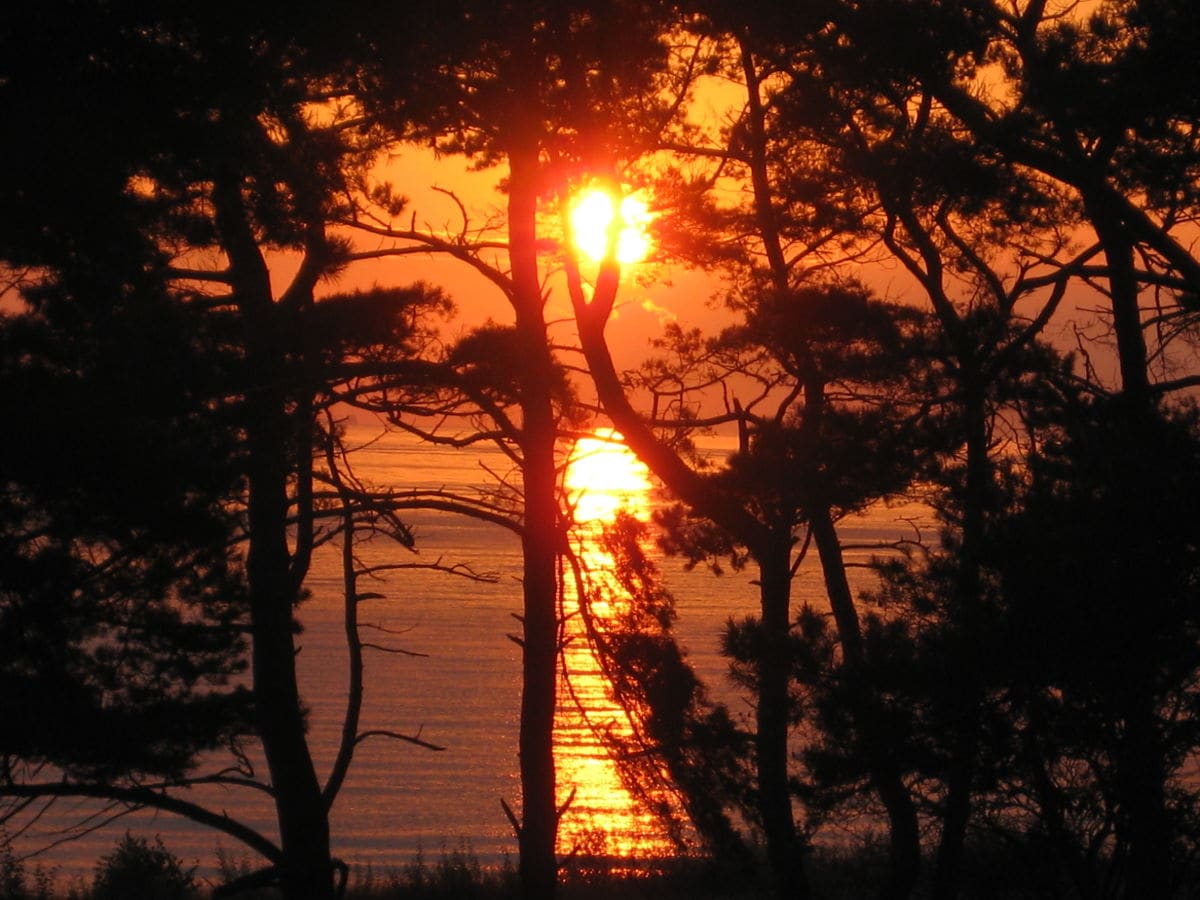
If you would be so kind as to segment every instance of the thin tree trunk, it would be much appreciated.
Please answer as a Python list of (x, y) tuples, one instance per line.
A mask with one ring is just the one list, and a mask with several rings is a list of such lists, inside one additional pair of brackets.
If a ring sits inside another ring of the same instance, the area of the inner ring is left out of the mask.
[(294, 666), (296, 649), (292, 637), (294, 630), (291, 609), (294, 598), (285, 587), (288, 579), (275, 576), (280, 559), (286, 560), (274, 547), (252, 547), (249, 560), (253, 649), (253, 679), (259, 731), (274, 793), (284, 862), (280, 878), (286, 900), (326, 900), (333, 897), (329, 829), (319, 785), (308, 749)]
[[(766, 540), (771, 544), (758, 559), (762, 575), (762, 613), (766, 644), (760, 664), (759, 703), (757, 733), (760, 806), (767, 838), (769, 859), (781, 896), (807, 897), (809, 891), (804, 873), (787, 784), (789, 749), (787, 721), (790, 668), (787, 647), (790, 624), (790, 570), (791, 523), (781, 533), (773, 529)], [(789, 289), (789, 271), (771, 191), (765, 104), (761, 94), (761, 79), (754, 55), (745, 40), (740, 41), (740, 61), (746, 88), (750, 160), (749, 170), (754, 199), (755, 222), (763, 244), (774, 289), (782, 294)], [(805, 418), (819, 431), (824, 387), (820, 385), (805, 394), (811, 404)], [(767, 795), (778, 792), (778, 799)]]
[(957, 654), (951, 662), (956, 679), (949, 687), (950, 707), (947, 719), (954, 721), (948, 736), (950, 743), (950, 762), (946, 777), (946, 792), (934, 879), (934, 900), (954, 900), (960, 890), (966, 835), (973, 804), (973, 790), (979, 741), (978, 732), (982, 687), (974, 676), (980, 636), (981, 562), (987, 512), (990, 506), (991, 482), (985, 395), (971, 366), (963, 363), (963, 370), (972, 373), (964, 376), (964, 415), (966, 435), (966, 475), (962, 506), (962, 527), (955, 615), (958, 623)]
[(788, 775), (789, 747), (789, 688), (791, 673), (789, 647), (791, 570), (790, 572), (790, 532), (755, 554), (759, 567), (763, 646), (758, 663), (758, 692), (756, 712), (756, 754), (758, 805), (766, 839), (768, 860), (778, 896), (782, 898), (808, 898), (809, 890), (803, 866), (801, 842), (796, 833)]
[(342, 534), (341, 557), (343, 589), (343, 629), (347, 650), (347, 696), (338, 751), (323, 789), (326, 810), (331, 808), (347, 776), (357, 744), (364, 696), (364, 666), (362, 640), (359, 630), (358, 595), (358, 576), (355, 557), (355, 540), (356, 524), (351, 495), (341, 476), (335, 445), (338, 439), (331, 428), (326, 440), (326, 465), (342, 506)]
[(809, 517), (843, 654), (843, 664), (854, 687), (852, 694), (853, 714), (859, 733), (858, 748), (868, 767), (872, 784), (885, 808), (889, 823), (889, 875), (879, 895), (886, 900), (906, 900), (914, 890), (920, 870), (920, 838), (915, 805), (903, 779), (893, 751), (890, 736), (883, 727), (868, 686), (861, 683), (865, 659), (861, 628), (847, 578), (844, 559), (830, 511), (826, 508), (810, 511)]
[(558, 647), (557, 584), (558, 512), (555, 455), (557, 433), (550, 392), (553, 372), (536, 261), (536, 212), (538, 159), (536, 145), (510, 150), (509, 217), (510, 246), (517, 330), (524, 368), (519, 374), (523, 420), (521, 444), (524, 487), (523, 575), (523, 675), (519, 743), (523, 817), (518, 835), (520, 880), (525, 900), (549, 900), (555, 893), (557, 870), (555, 847), (558, 821), (553, 743)]
[(1051, 768), (1055, 758), (1045, 713), (1037, 696), (1023, 699), (1019, 706), (1028, 710), (1028, 722), (1019, 735), (1019, 753), (1032, 778), (1032, 786), (1037, 803), (1040, 822), (1044, 825), (1051, 846), (1070, 875), (1077, 895), (1084, 900), (1101, 896), (1099, 884), (1093, 858), (1082, 851), (1077, 835), (1073, 833), (1065, 818), (1064, 803), (1069, 802), (1051, 776)]

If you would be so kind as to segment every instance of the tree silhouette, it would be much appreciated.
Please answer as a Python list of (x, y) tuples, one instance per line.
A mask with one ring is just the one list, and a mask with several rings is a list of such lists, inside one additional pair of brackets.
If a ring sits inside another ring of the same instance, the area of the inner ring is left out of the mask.
[[(898, 85), (914, 85), (927, 121), (946, 121), (948, 133), (963, 135), (976, 158), (991, 161), (982, 172), (1013, 173), (1047, 197), (1059, 197), (1058, 210), (1038, 228), (1049, 240), (1037, 254), (1062, 266), (1061, 274), (1084, 281), (1104, 294), (1110, 311), (1122, 391), (1131, 403), (1109, 412), (1126, 417), (1128, 430), (1140, 433), (1157, 396), (1191, 383), (1191, 375), (1176, 376), (1170, 342), (1193, 321), (1189, 306), (1196, 265), (1186, 237), (1194, 219), (1195, 99), (1176, 89), (1174, 42), (1195, 33), (1195, 12), (1179, 3), (1102, 3), (1092, 9), (1074, 8), (1061, 15), (1042, 2), (1017, 7), (989, 2), (957, 6), (900, 2), (864, 11), (838, 5), (822, 53), (827, 62), (842, 59), (845, 77), (881, 98), (896, 97)], [(1132, 893), (1154, 895), (1163, 891), (1165, 810), (1161, 802), (1133, 804), (1144, 819), (1132, 858)], [(924, 260), (925, 279), (944, 269), (929, 253), (937, 245), (917, 238), (936, 231), (894, 205), (889, 208)], [(915, 16), (931, 25), (903, 44), (890, 40), (881, 24)], [(963, 557), (979, 560), (979, 516), (964, 520)], [(1068, 257), (1054, 229), (1067, 238), (1090, 232), (1096, 243)], [(945, 844), (943, 897), (953, 894), (953, 844)], [(884, 196), (912, 181), (910, 167), (895, 170)], [(1125, 757), (1153, 758), (1159, 752), (1147, 725), (1143, 752)], [(1152, 82), (1167, 86), (1150, 102), (1133, 101)], [(1152, 701), (1146, 696), (1142, 720), (1152, 717)], [(962, 173), (950, 160), (941, 173)], [(1159, 340), (1151, 350), (1147, 342), (1148, 333)], [(1163, 797), (1161, 786), (1147, 796)], [(962, 832), (962, 814), (953, 830)]]
[[(450, 253), (475, 267), (497, 286), (514, 311), (512, 327), (482, 330), (461, 351), (485, 350), (474, 357), (476, 375), (507, 392), (521, 414), (504, 435), (517, 451), (521, 476), (523, 580), (520, 754), (522, 807), (517, 826), (522, 890), (529, 898), (552, 897), (556, 879), (555, 843), (558, 818), (552, 736), (556, 695), (559, 622), (557, 560), (561, 546), (556, 460), (559, 369), (549, 339), (539, 231), (539, 204), (543, 196), (585, 176), (594, 159), (639, 143), (640, 135), (656, 127), (655, 102), (648, 99), (661, 55), (654, 4), (524, 3), (501, 5), (462, 3), (459, 16), (441, 17), (410, 56), (398, 56), (389, 42), (375, 44), (372, 64), (365, 68), (368, 90), (362, 99), (377, 120), (399, 138), (431, 140), (443, 150), (463, 153), (482, 164), (506, 166), (507, 235), (500, 247), (463, 235), (448, 241), (393, 225), (384, 209), (383, 225), (359, 215), (348, 224), (379, 236)], [(408, 12), (385, 14), (377, 34), (390, 35), (409, 27)], [(499, 249), (495, 262), (484, 254)]]
[[(941, 409), (940, 425), (962, 456), (953, 479), (960, 626), (964, 662), (972, 657), (969, 634), (982, 638), (981, 628), (970, 624), (984, 590), (980, 570), (986, 519), (996, 509), (995, 410), (1032, 358), (1025, 349), (1059, 307), (1072, 278), (1081, 275), (1098, 249), (1073, 250), (1065, 232), (1074, 221), (1060, 185), (1006, 160), (962, 132), (938, 103), (934, 81), (954, 77), (944, 60), (970, 57), (983, 40), (972, 6), (932, 10), (913, 40), (900, 44), (886, 36), (906, 6), (884, 4), (868, 13), (833, 4), (829, 27), (798, 34), (775, 53), (786, 59), (792, 83), (777, 104), (781, 119), (818, 146), (823, 174), (839, 194), (860, 198), (865, 233), (875, 234), (913, 277), (927, 298), (943, 336), (939, 364), (946, 383), (928, 385), (927, 402)], [(964, 676), (956, 681), (958, 714), (947, 720), (947, 728), (961, 728), (947, 779), (936, 888), (940, 896), (953, 895), (971, 803), (972, 764), (981, 691), (971, 684), (971, 666), (964, 665)]]
[(1022, 675), (1012, 683), (1034, 689), (1024, 697), (1028, 736), (1051, 758), (1040, 763), (1053, 772), (1053, 759), (1089, 754), (1096, 793), (1104, 799), (1114, 819), (1110, 859), (1128, 896), (1153, 883), (1169, 893), (1179, 882), (1181, 842), (1187, 839), (1178, 789), (1180, 766), (1196, 745), (1195, 725), (1190, 699), (1200, 658), (1190, 595), (1196, 572), (1195, 541), (1188, 518), (1175, 517), (1197, 492), (1197, 437), (1193, 411), (1180, 410), (1144, 417), (1134, 431), (1122, 397), (1079, 403), (1063, 411), (1031, 459), (1029, 485), (1018, 513), (1003, 522), (995, 543), (996, 567), (1012, 621), (1005, 632), (1015, 640), (1009, 654)]
[[(1147, 287), (1159, 293), (1156, 305), (1168, 321), (1188, 321), (1199, 270), (1189, 246), (1188, 230), (1195, 221), (1196, 104), (1178, 70), (1179, 50), (1196, 35), (1200, 22), (1190, 5), (1176, 2), (1135, 3), (1122, 0), (1059, 18), (1042, 2), (1011, 10), (999, 4), (982, 4), (975, 20), (977, 46), (968, 51), (978, 60), (986, 53), (1004, 60), (1003, 86), (1014, 93), (1003, 109), (997, 108), (999, 92), (973, 92), (951, 67), (923, 80), (930, 93), (985, 146), (1017, 164), (1045, 174), (1071, 191), (1105, 255), (1105, 268), (1096, 272), (1110, 303), (1123, 389), (1133, 397), (1151, 393), (1148, 363), (1165, 360), (1160, 351), (1148, 351), (1140, 297)], [(1145, 85), (1162, 85), (1147, 97)], [(1169, 376), (1155, 393), (1171, 385)]]
[[(743, 209), (707, 210), (695, 197), (716, 182), (675, 177), (675, 199), (727, 249), (722, 260), (729, 274), (731, 311), (746, 321), (710, 343), (681, 330), (667, 336), (676, 365), (656, 365), (640, 386), (684, 396), (688, 386), (721, 385), (726, 397), (725, 411), (691, 422), (669, 403), (644, 420), (633, 408), (612, 365), (603, 336), (616, 292), (615, 265), (601, 274), (590, 294), (577, 279), (573, 294), (582, 342), (603, 404), (633, 448), (690, 509), (716, 523), (759, 566), (762, 609), (760, 638), (745, 645), (756, 647), (756, 751), (758, 808), (779, 890), (786, 895), (806, 893), (789, 782), (790, 586), (796, 563), (811, 542), (816, 546), (847, 669), (860, 667), (862, 634), (835, 525), (840, 516), (904, 487), (912, 470), (918, 434), (905, 423), (916, 387), (900, 387), (912, 374), (904, 353), (922, 355), (917, 318), (873, 299), (850, 280), (824, 274), (862, 256), (858, 238), (870, 209), (855, 200), (857, 185), (832, 179), (820, 167), (820, 147), (786, 117), (789, 81), (798, 79), (773, 38), (757, 41), (731, 25), (727, 66), (747, 96), (739, 118), (729, 126), (722, 145), (707, 142), (671, 145), (684, 158), (713, 160), (721, 176), (744, 178), (749, 198)], [(895, 891), (901, 896), (915, 880), (920, 851), (915, 813), (882, 733), (863, 740), (862, 752), (874, 755), (873, 779), (893, 819)], [(740, 449), (727, 472), (704, 478), (652, 428), (674, 413), (681, 427), (736, 421), (741, 434)], [(864, 730), (878, 717), (865, 694), (859, 697)], [(848, 200), (839, 210), (834, 197)]]
[(250, 696), (233, 684), (245, 667), (245, 643), (237, 627), (246, 602), (239, 567), (226, 551), (235, 526), (221, 507), (237, 476), (221, 461), (236, 451), (227, 434), (213, 433), (205, 420), (203, 388), (195, 380), (207, 323), (148, 291), (98, 313), (49, 284), (37, 298), (43, 312), (3, 321), (4, 416), (22, 424), (22, 441), (5, 442), (0, 630), (4, 635), (5, 771), (50, 763), (83, 780), (179, 777), (194, 765), (199, 751), (243, 740), (249, 730)]
[[(5, 555), (14, 563), (5, 620), (27, 651), (60, 657), (31, 661), (90, 723), (87, 741), (34, 734), (14, 748), (32, 762), (59, 765), (65, 778), (17, 783), (9, 766), (0, 790), (12, 797), (78, 795), (166, 809), (226, 831), (264, 855), (288, 898), (335, 895), (327, 812), (340, 778), (323, 790), (313, 766), (296, 678), (296, 617), (311, 554), (324, 532), (314, 491), (314, 454), (323, 440), (315, 416), (335, 371), (330, 364), (382, 340), (403, 347), (412, 309), (441, 301), (418, 290), (361, 298), (374, 314), (314, 302), (318, 281), (342, 265), (341, 247), (325, 229), (362, 147), (340, 118), (317, 117), (313, 103), (328, 101), (337, 49), (319, 61), (305, 50), (308, 22), (267, 9), (231, 22), (218, 10), (182, 9), (163, 14), (64, 3), (59, 15), (12, 13), (0, 97), (6, 113), (38, 124), (2, 176), (0, 190), (14, 214), (5, 224), (0, 252), (30, 311), (5, 320), (5, 366), (32, 391), (11, 410), (41, 424), (29, 446), (14, 454), (16, 482), (6, 501)], [(279, 845), (224, 813), (211, 811), (171, 790), (194, 783), (218, 783), (260, 791), (276, 806)], [(196, 752), (220, 743), (236, 750), (234, 768), (203, 777), (189, 773)], [(272, 285), (268, 254), (295, 252), (299, 269), (284, 290)], [(236, 741), (251, 733), (261, 744), (269, 778), (257, 781)], [(49, 453), (65, 436), (48, 411), (57, 403), (78, 416), (80, 437)], [(251, 693), (202, 689), (239, 671), (245, 640)], [(87, 157), (74, 156), (64, 124), (91, 140)], [(129, 723), (101, 741), (95, 732), (115, 719)], [(81, 449), (80, 464), (71, 465), (67, 447)], [(45, 442), (46, 457), (25, 456)]]

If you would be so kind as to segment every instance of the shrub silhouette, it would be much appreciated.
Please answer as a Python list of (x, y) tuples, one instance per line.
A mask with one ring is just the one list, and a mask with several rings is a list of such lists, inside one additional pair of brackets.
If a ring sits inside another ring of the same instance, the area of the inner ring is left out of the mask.
[(124, 900), (135, 897), (145, 900), (190, 900), (198, 895), (194, 875), (195, 867), (185, 869), (181, 860), (165, 848), (160, 838), (156, 835), (153, 846), (146, 839), (132, 836), (127, 832), (113, 851), (97, 861), (92, 900)]

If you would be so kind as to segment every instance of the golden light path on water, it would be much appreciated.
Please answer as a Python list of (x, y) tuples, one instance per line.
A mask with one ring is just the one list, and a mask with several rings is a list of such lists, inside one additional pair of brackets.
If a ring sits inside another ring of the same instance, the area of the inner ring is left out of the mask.
[[(662, 825), (626, 788), (601, 735), (627, 740), (633, 733), (632, 714), (615, 702), (609, 682), (589, 645), (580, 613), (577, 587), (568, 570), (563, 599), (566, 642), (563, 655), (566, 677), (560, 681), (555, 737), (560, 803), (575, 793), (559, 827), (559, 853), (596, 853), (624, 857), (668, 856), (675, 850)], [(650, 513), (648, 470), (622, 442), (619, 434), (603, 431), (578, 440), (568, 461), (564, 482), (575, 519), (574, 545), (591, 588), (604, 598), (591, 603), (592, 615), (613, 614), (612, 603), (620, 603), (623, 596), (612, 573), (614, 562), (598, 541), (605, 525), (613, 522), (620, 510), (646, 522)]]

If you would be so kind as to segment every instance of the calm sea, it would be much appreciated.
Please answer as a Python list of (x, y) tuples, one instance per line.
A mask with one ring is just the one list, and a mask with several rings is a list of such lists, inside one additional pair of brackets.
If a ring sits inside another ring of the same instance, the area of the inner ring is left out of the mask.
[[(434, 860), (442, 850), (466, 846), (486, 865), (515, 854), (515, 842), (500, 800), (520, 808), (516, 749), (519, 690), (519, 648), (506, 636), (518, 630), (520, 555), (514, 535), (478, 520), (431, 512), (407, 514), (418, 540), (417, 553), (379, 539), (358, 549), (365, 564), (414, 564), (362, 588), (385, 596), (362, 604), (361, 620), (386, 630), (363, 629), (363, 640), (405, 652), (366, 651), (366, 691), (362, 727), (410, 734), (446, 748), (438, 752), (380, 737), (362, 743), (333, 812), (334, 852), (351, 863), (383, 868), (410, 864), (419, 851)], [(577, 790), (563, 827), (562, 850), (579, 844), (625, 854), (658, 853), (666, 846), (654, 823), (623, 790), (594, 728), (622, 727), (621, 714), (606, 695), (602, 678), (586, 651), (568, 653), (572, 690), (561, 692), (558, 736), (561, 791)], [(339, 740), (347, 680), (342, 620), (340, 550), (331, 545), (317, 551), (308, 585), (312, 596), (303, 608), (298, 666), (310, 720), (310, 741), (320, 772), (327, 772)], [(82, 815), (95, 815), (96, 830), (28, 860), (57, 867), (62, 878), (83, 876), (126, 830), (150, 837), (159, 834), (168, 849), (210, 873), (219, 850), (234, 859), (251, 857), (237, 842), (168, 815), (141, 811), (113, 819), (93, 804), (63, 802), (15, 843), (19, 855), (63, 837), (58, 830)], [(678, 607), (677, 632), (695, 667), (740, 716), (750, 709), (725, 680), (725, 666), (716, 649), (724, 621), (756, 610), (752, 573), (687, 572), (674, 560), (659, 560)], [(380, 435), (377, 427), (360, 423), (349, 428), (350, 442), (365, 445), (355, 458), (357, 475), (381, 487), (474, 491), (507, 467), (502, 456), (414, 444), (410, 438)], [(867, 561), (873, 544), (913, 536), (911, 519), (930, 524), (922, 506), (879, 507), (842, 525), (853, 561)], [(233, 812), (274, 836), (271, 811), (261, 798), (210, 788), (193, 791), (193, 799)], [(797, 579), (797, 600), (822, 605), (823, 590), (812, 560), (803, 567)], [(420, 567), (461, 563), (498, 576), (492, 584)], [(729, 446), (715, 439), (705, 449), (718, 458)], [(638, 509), (645, 511), (647, 498), (617, 494)]]

